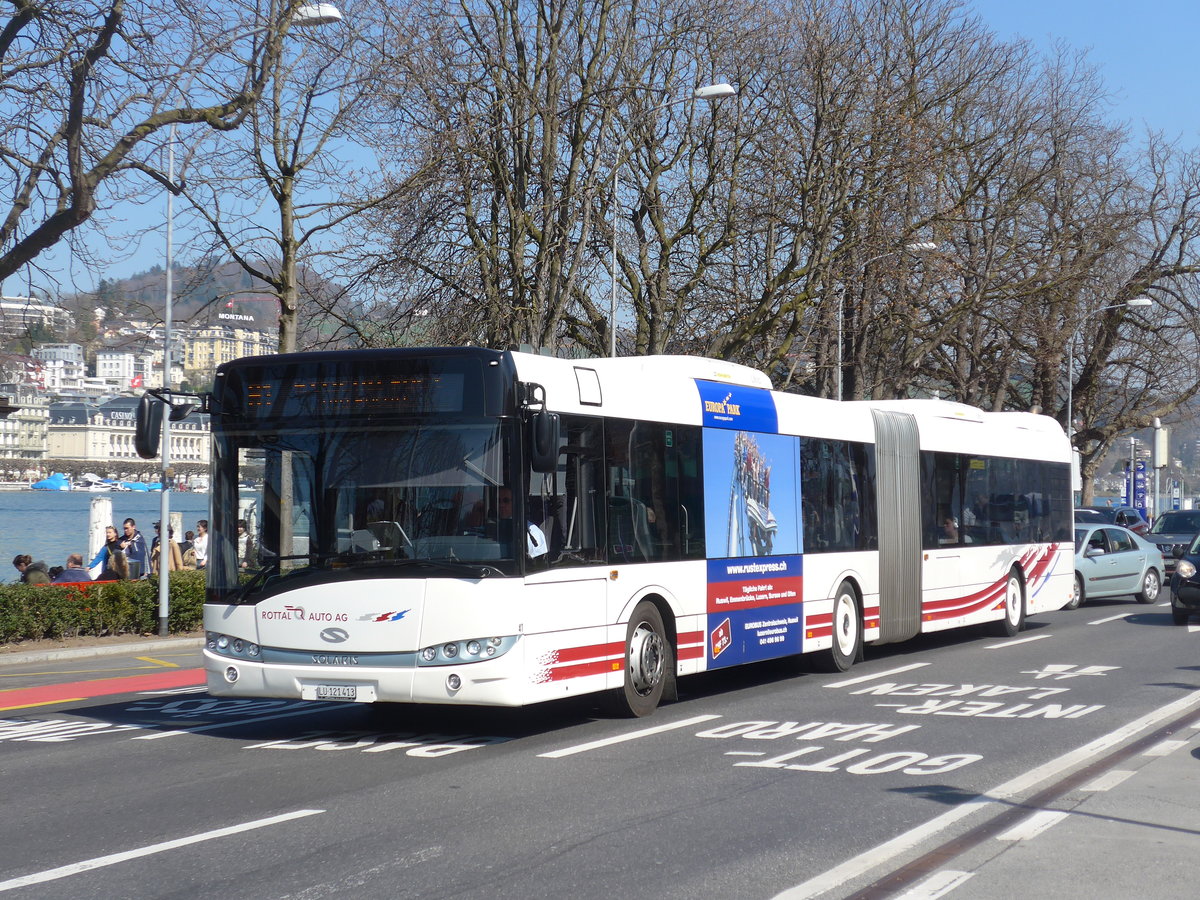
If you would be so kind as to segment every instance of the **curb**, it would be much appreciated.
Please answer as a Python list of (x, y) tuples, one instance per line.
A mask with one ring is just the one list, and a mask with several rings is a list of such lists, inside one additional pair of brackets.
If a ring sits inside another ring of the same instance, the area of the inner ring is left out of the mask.
[(187, 638), (171, 638), (141, 642), (128, 642), (107, 644), (84, 647), (9, 653), (0, 653), (0, 666), (13, 665), (128, 653), (141, 653), (159, 651), (167, 649), (201, 647), (205, 641), (201, 636)]

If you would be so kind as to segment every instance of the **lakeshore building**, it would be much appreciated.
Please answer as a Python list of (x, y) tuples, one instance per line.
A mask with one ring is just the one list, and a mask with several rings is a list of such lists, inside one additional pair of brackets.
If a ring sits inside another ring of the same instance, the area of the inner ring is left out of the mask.
[[(155, 462), (140, 459), (134, 449), (134, 411), (145, 389), (165, 387), (196, 391), (207, 390), (217, 366), (240, 357), (275, 354), (278, 338), (273, 313), (266, 303), (246, 302), (253, 315), (242, 311), (242, 304), (223, 304), (200, 322), (172, 327), (171, 371), (164, 373), (165, 332), (162, 323), (135, 319), (107, 320), (96, 310), (96, 340), (89, 344), (32, 340), (34, 335), (60, 335), (72, 328), (75, 320), (63, 310), (30, 298), (4, 297), (0, 307), (0, 338), (6, 347), (32, 348), (27, 352), (0, 352), (0, 405), (12, 410), (0, 419), (0, 481), (32, 483), (57, 470), (76, 474), (87, 471), (118, 478), (154, 470)], [(170, 425), (170, 461), (182, 480), (207, 472), (211, 456), (208, 416), (196, 414)]]

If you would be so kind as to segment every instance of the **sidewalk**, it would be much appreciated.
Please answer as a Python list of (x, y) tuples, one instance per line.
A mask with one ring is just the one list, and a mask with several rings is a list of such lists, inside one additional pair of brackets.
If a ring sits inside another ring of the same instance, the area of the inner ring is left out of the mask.
[(946, 861), (943, 867), (898, 896), (914, 900), (946, 896), (968, 900), (1010, 900), (1014, 897), (1113, 900), (1185, 897), (1195, 895), (1200, 838), (1200, 716), (1197, 712), (1196, 721), (1167, 739), (1063, 796), (1043, 810), (1032, 811), (1013, 826), (975, 848)]
[(0, 666), (15, 665), (128, 653), (138, 655), (182, 648), (201, 647), (204, 640), (202, 633), (190, 633), (168, 637), (124, 635), (99, 638), (80, 638), (67, 642), (42, 641), (0, 646)]

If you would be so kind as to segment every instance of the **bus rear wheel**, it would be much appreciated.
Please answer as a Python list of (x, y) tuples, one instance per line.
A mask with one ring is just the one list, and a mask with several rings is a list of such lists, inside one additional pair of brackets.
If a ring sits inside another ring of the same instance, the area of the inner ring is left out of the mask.
[(1004, 617), (996, 624), (996, 633), (1003, 637), (1012, 637), (1017, 635), (1024, 626), (1025, 616), (1025, 600), (1023, 583), (1015, 570), (1011, 570), (1007, 578), (1004, 598)]
[(674, 651), (666, 632), (661, 614), (653, 603), (644, 600), (635, 609), (627, 628), (624, 683), (617, 697), (617, 711), (622, 714), (637, 717), (647, 716), (653, 712), (662, 700), (669, 683), (675, 676)]
[(814, 654), (814, 664), (819, 670), (830, 672), (843, 672), (848, 671), (860, 655), (862, 644), (862, 630), (857, 593), (849, 582), (842, 582), (835, 595), (833, 606), (833, 641), (831, 649)]

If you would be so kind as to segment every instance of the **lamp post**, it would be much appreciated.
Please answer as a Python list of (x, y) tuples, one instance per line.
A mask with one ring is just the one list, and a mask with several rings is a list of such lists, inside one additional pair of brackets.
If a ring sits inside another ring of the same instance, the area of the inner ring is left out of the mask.
[(1088, 312), (1077, 322), (1072, 330), (1067, 359), (1067, 377), (1066, 432), (1071, 450), (1072, 482), (1073, 493), (1077, 483), (1081, 485), (1081, 475), (1073, 442), (1074, 433), (1073, 400), (1074, 361), (1079, 330), (1085, 320), (1108, 310), (1119, 309), (1145, 308), (1153, 305), (1154, 301), (1150, 297), (1140, 296), (1121, 303), (1108, 305)]
[[(609, 356), (616, 358), (617, 273), (617, 228), (616, 201), (618, 189), (618, 180), (622, 157), (614, 161), (612, 184), (612, 191), (614, 211), (612, 233), (611, 258), (611, 280), (610, 314), (609, 323), (610, 337)], [(702, 99), (713, 103), (727, 97), (736, 96), (738, 90), (727, 82), (697, 87), (691, 96), (680, 98), (662, 103), (646, 111), (647, 115), (689, 100)]]
[[(161, 435), (161, 460), (162, 464), (160, 506), (158, 610), (158, 634), (165, 637), (169, 634), (169, 575), (171, 558), (170, 549), (170, 493), (173, 474), (170, 464), (170, 435), (171, 409), (163, 417)], [(166, 397), (170, 397), (171, 349), (173, 322), (173, 203), (174, 189), (167, 189), (165, 260), (166, 266), (164, 312), (163, 377), (162, 388)], [(306, 3), (296, 8), (292, 16), (292, 24), (299, 27), (316, 27), (341, 21), (343, 15), (334, 3)], [(167, 145), (168, 157), (167, 182), (173, 186), (176, 133), (176, 127), (173, 123), (169, 130)]]
[[(837, 292), (836, 327), (836, 399), (840, 402), (843, 398), (843, 341), (844, 287)], [(913, 255), (918, 255), (935, 252), (940, 246), (934, 242), (913, 242), (905, 245), (901, 248), (883, 253), (870, 258), (863, 263), (862, 267), (864, 274), (869, 266), (876, 261), (895, 255), (905, 253)]]

